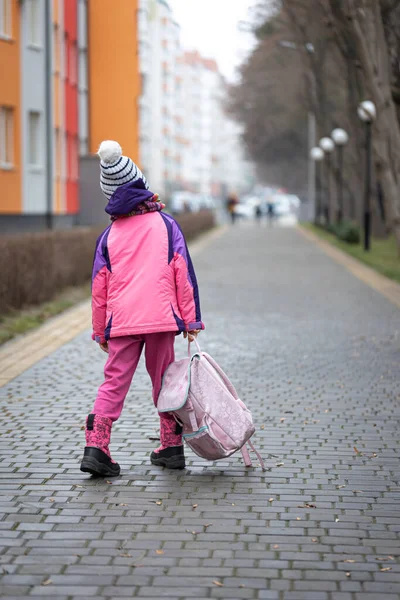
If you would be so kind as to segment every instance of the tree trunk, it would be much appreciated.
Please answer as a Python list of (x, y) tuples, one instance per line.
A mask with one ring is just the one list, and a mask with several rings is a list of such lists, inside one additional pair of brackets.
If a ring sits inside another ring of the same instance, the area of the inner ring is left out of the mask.
[(333, 16), (337, 21), (341, 34), (345, 36), (349, 45), (353, 43), (362, 79), (363, 87), (368, 95), (368, 99), (372, 100), (376, 106), (377, 112), (377, 121), (374, 127), (373, 136), (374, 162), (378, 179), (381, 183), (385, 198), (388, 203), (390, 224), (395, 236), (400, 253), (400, 127), (391, 91), (391, 86), (388, 51), (379, 4), (376, 0), (345, 0), (346, 10), (335, 0), (329, 0)]

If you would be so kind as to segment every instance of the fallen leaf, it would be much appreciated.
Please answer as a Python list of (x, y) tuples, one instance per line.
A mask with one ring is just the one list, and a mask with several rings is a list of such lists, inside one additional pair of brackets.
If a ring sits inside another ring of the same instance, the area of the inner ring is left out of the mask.
[(312, 538), (311, 542), (312, 541), (313, 542), (317, 542), (318, 541), (317, 538)]
[(268, 498), (270, 499), (268, 500), (270, 503), (274, 501), (274, 498), (270, 497), (272, 498)]
[(388, 556), (384, 557), (376, 557), (376, 560), (379, 561), (383, 561), (394, 560), (394, 557), (392, 556)]
[(350, 577), (351, 575), (351, 573), (350, 572), (346, 572), (346, 577)]
[(164, 551), (162, 550), (156, 550), (156, 554), (159, 555), (163, 555), (164, 553)]
[(118, 555), (121, 557), (125, 557), (129, 558), (133, 556), (132, 555), (127, 553), (126, 554), (122, 554)]
[(224, 584), (216, 580), (214, 580), (211, 582), (215, 585), (219, 587), (223, 587), (224, 585)]
[(156, 505), (161, 506), (162, 505), (162, 501), (158, 501), (157, 500)]
[(263, 431), (265, 427), (264, 423), (263, 426), (262, 424), (260, 428), (261, 428)]
[(186, 532), (192, 534), (192, 535), (196, 535), (200, 533), (201, 532), (197, 532), (192, 530), (186, 530)]
[(230, 505), (235, 506), (235, 504), (233, 503)]
[(110, 485), (112, 485), (112, 482), (108, 480), (106, 480), (106, 483)]
[(381, 570), (379, 571), (384, 572), (390, 571), (393, 569), (390, 567), (384, 567), (379, 569)]
[(285, 420), (286, 419), (282, 417), (281, 419), (280, 417), (280, 421), (282, 424)]
[(41, 584), (42, 586), (46, 586), (51, 584), (53, 583), (51, 579), (48, 579), (44, 580)]
[(279, 549), (279, 545), (276, 544), (272, 547), (275, 549)]
[(205, 524), (204, 527), (205, 528), (207, 528), (213, 525), (213, 523), (207, 523), (209, 524)]
[(337, 489), (341, 489), (346, 487), (346, 485), (340, 485), (336, 486)]
[(353, 559), (348, 559), (343, 561), (346, 563), (353, 563), (357, 562)]
[(49, 501), (51, 502), (55, 502), (55, 499), (54, 498), (50, 498)]
[(304, 421), (304, 424), (309, 424), (309, 422), (308, 421)]
[(361, 490), (352, 490), (354, 494), (355, 493), (363, 493), (363, 491)]
[(300, 517), (296, 517), (296, 520), (299, 521), (302, 519)]
[(192, 505), (193, 509), (196, 509), (198, 506), (198, 504), (194, 504)]
[(317, 508), (317, 506), (315, 504), (311, 503), (304, 503), (303, 505), (299, 505), (296, 507), (301, 508)]
[(336, 517), (335, 522), (339, 522), (339, 518), (337, 518)]
[(129, 505), (125, 503), (121, 503), (117, 506), (127, 506)]
[(358, 447), (354, 446), (354, 450), (357, 455), (361, 455), (361, 452), (356, 448)]
[(279, 467), (284, 466), (284, 463), (283, 462), (279, 462), (275, 464), (277, 465), (275, 466)]
[(316, 424), (320, 422), (320, 420), (313, 420), (313, 423)]
[(81, 485), (75, 485), (76, 488), (83, 488), (83, 486)]
[(247, 587), (243, 584), (240, 584), (239, 587), (240, 588), (244, 588)]

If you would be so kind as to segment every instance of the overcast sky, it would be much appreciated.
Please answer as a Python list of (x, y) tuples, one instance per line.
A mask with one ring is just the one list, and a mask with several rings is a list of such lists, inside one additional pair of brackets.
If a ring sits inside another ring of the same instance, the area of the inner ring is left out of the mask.
[(236, 66), (241, 63), (248, 53), (254, 43), (253, 38), (250, 34), (238, 31), (238, 22), (242, 20), (248, 20), (250, 7), (254, 6), (257, 0), (168, 0), (177, 21), (181, 26), (181, 40), (185, 49), (198, 49), (204, 56), (216, 59), (222, 73), (231, 80), (234, 76)]

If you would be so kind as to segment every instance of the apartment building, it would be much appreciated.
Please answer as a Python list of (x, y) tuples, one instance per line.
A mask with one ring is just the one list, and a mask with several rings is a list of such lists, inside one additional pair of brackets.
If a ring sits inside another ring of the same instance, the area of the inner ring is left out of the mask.
[(81, 223), (89, 224), (101, 221), (104, 204), (99, 187), (98, 162), (94, 156), (101, 141), (108, 138), (117, 139), (127, 154), (137, 159), (139, 152), (139, 101), (141, 86), (139, 70), (137, 29), (138, 21), (138, 0), (118, 0), (118, 10), (112, 9), (109, 0), (0, 0), (0, 231), (38, 230), (47, 226), (66, 227)]

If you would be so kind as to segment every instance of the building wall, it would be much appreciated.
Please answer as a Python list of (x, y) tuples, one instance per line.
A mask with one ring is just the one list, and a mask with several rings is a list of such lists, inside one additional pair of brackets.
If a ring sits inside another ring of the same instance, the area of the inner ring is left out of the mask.
[(46, 141), (46, 103), (45, 90), (46, 84), (45, 61), (45, 0), (33, 0), (35, 7), (28, 2), (21, 3), (21, 70), (22, 92), (22, 165), (23, 195), (22, 212), (26, 214), (42, 214), (46, 212), (47, 201), (46, 194), (46, 166), (47, 162)]
[(6, 169), (0, 165), (0, 188), (1, 192), (0, 213), (19, 214), (22, 209), (22, 192), (21, 119), (21, 90), (20, 67), (20, 23), (19, 18), (20, 4), (18, 0), (10, 0), (12, 26), (11, 39), (0, 38), (0, 107), (4, 106), (13, 109), (13, 165), (11, 169)]
[(78, 6), (77, 0), (64, 0), (64, 40), (65, 80), (65, 136), (66, 158), (66, 201), (65, 212), (72, 214), (77, 213), (79, 209), (78, 192), (79, 168), (79, 145), (78, 122), (78, 46), (77, 42), (78, 30), (77, 22)]
[(124, 153), (137, 161), (139, 154), (138, 143), (139, 139), (138, 106), (140, 91), (140, 80), (138, 60), (137, 18), (138, 4), (137, 0), (118, 0), (118, 10), (110, 8), (110, 0), (88, 0), (89, 82), (89, 151), (94, 154), (103, 139), (115, 139), (121, 144)]
[(87, 0), (78, 0), (78, 99), (79, 141), (79, 154), (85, 157), (89, 152), (89, 111), (88, 88), (88, 41), (87, 4)]

